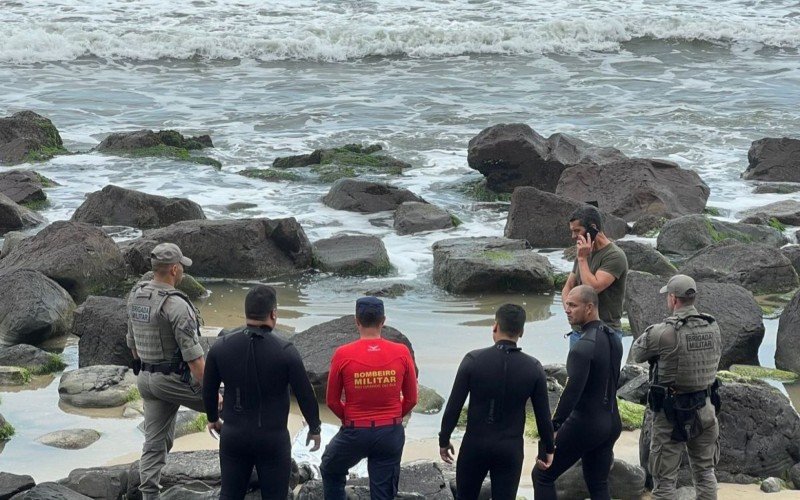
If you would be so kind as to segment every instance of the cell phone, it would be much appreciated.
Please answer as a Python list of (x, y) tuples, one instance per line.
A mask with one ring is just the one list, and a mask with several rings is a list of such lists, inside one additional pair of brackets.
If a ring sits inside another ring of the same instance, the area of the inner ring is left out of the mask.
[(219, 441), (220, 437), (216, 430), (212, 429), (209, 429), (209, 433), (213, 439)]
[(587, 236), (591, 236), (590, 237), (593, 242), (596, 238), (599, 231), (595, 226), (596, 225), (592, 225), (586, 229)]

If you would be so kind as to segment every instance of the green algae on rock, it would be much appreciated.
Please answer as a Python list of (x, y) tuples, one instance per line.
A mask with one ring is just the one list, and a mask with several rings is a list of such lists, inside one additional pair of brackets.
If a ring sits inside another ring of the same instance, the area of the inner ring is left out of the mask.
[(355, 177), (366, 174), (380, 174), (399, 175), (406, 169), (411, 168), (410, 164), (384, 154), (376, 154), (382, 151), (382, 146), (378, 144), (364, 146), (357, 144), (348, 144), (340, 147), (325, 149), (318, 149), (309, 154), (275, 158), (273, 162), (272, 169), (285, 169), (310, 167), (310, 172), (316, 175), (321, 182), (333, 182), (339, 179)]
[(161, 157), (205, 165), (220, 169), (222, 165), (219, 161), (209, 157), (192, 155), (191, 151), (214, 147), (208, 135), (192, 137), (186, 137), (174, 130), (164, 130), (156, 132), (149, 130), (140, 130), (135, 132), (112, 133), (101, 142), (95, 149), (100, 152), (136, 158), (143, 157)]

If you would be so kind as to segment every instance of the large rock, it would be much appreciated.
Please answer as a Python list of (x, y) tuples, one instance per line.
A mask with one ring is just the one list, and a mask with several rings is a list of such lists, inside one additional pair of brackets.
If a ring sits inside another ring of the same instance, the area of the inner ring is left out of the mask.
[(130, 369), (121, 366), (105, 365), (97, 365), (78, 369), (64, 373), (61, 377), (58, 390), (61, 400), (70, 405), (83, 408), (105, 408), (123, 406), (130, 398), (132, 389), (136, 388), (136, 377)]
[(800, 182), (800, 140), (788, 138), (763, 138), (752, 143), (748, 153), (749, 166), (741, 176), (745, 179), (749, 179), (769, 181), (777, 181)]
[(631, 222), (645, 215), (655, 215), (661, 217), (672, 218), (684, 215), (703, 212), (710, 192), (709, 188), (694, 170), (683, 169), (674, 163), (658, 160), (630, 159), (600, 165), (590, 164), (577, 165), (564, 171), (559, 181), (556, 194), (587, 202), (596, 201), (600, 209)]
[(612, 161), (624, 159), (625, 155), (616, 149), (599, 147), (585, 142), (569, 135), (557, 133), (545, 139), (526, 124), (499, 124), (483, 130), (468, 143), (468, 163), (470, 167), (482, 173), (486, 178), (488, 188), (496, 192), (511, 192), (518, 186), (533, 186), (541, 190), (551, 192), (555, 190), (562, 172), (569, 166), (584, 162), (595, 164), (602, 164)]
[(312, 246), (315, 264), (322, 272), (330, 272), (341, 275), (385, 275), (392, 269), (387, 252), (382, 240), (376, 236), (366, 235), (349, 235), (343, 234), (316, 241)]
[[(292, 337), (292, 342), (302, 357), (306, 371), (319, 399), (324, 400), (325, 397), (330, 364), (334, 351), (341, 346), (359, 339), (354, 316), (349, 315), (314, 326)], [(382, 330), (382, 337), (388, 340), (404, 344), (410, 349), (413, 357), (413, 348), (407, 337), (397, 330), (385, 325)]]
[(98, 225), (120, 225), (143, 229), (158, 228), (186, 220), (207, 219), (200, 205), (186, 198), (168, 198), (163, 196), (153, 195), (112, 185), (107, 185), (101, 190), (88, 194), (85, 200), (74, 213), (71, 220), (81, 222)]
[(726, 382), (720, 390), (722, 408), (718, 417), (720, 425), (720, 459), (717, 469), (734, 475), (743, 474), (761, 479), (772, 476), (784, 477), (796, 462), (800, 462), (800, 418), (788, 399), (776, 389), (765, 383), (748, 383)]
[[(400, 475), (397, 498), (421, 498), (431, 500), (453, 500), (453, 494), (439, 464), (428, 461), (420, 460), (401, 465)], [(370, 498), (368, 486), (369, 478), (358, 478), (348, 482), (349, 486), (354, 486), (352, 493), (356, 500), (365, 500)]]
[(144, 130), (129, 132), (113, 133), (107, 136), (95, 149), (99, 151), (115, 152), (120, 151), (134, 151), (140, 149), (162, 146), (175, 147), (189, 150), (202, 149), (208, 147), (213, 147), (210, 137), (207, 135), (192, 137), (185, 137), (181, 134), (173, 130), (167, 130), (156, 132)]
[(10, 198), (4, 194), (0, 193), (0, 235), (13, 231), (37, 226), (45, 222), (44, 218), (27, 208), (15, 202)]
[(649, 374), (649, 370), (642, 365), (630, 363), (626, 363), (628, 364), (623, 365), (620, 371), (618, 382), (618, 388), (622, 387), (629, 382), (635, 379), (643, 374)]
[(29, 379), (29, 374), (22, 368), (15, 366), (0, 366), (0, 387), (5, 386), (20, 386), (25, 384)]
[(781, 253), (789, 259), (793, 266), (796, 272), (800, 273), (800, 245), (789, 245), (781, 248)]
[(554, 285), (553, 270), (547, 258), (532, 251), (526, 241), (501, 238), (484, 237), (482, 238), (457, 238), (436, 242), (433, 246), (434, 265), (433, 276), (434, 283), (451, 293), (532, 292), (544, 293), (552, 291)]
[(96, 296), (90, 296), (84, 303), (75, 310), (72, 334), (80, 338), (78, 343), (79, 353), (78, 359), (80, 368), (96, 365), (111, 365), (130, 366), (133, 360), (131, 352), (126, 343), (128, 317), (126, 303), (124, 299)]
[(82, 302), (88, 295), (100, 295), (116, 288), (125, 277), (125, 263), (117, 246), (111, 238), (98, 228), (84, 223), (57, 221), (50, 225), (34, 236), (25, 239), (14, 248), (9, 255), (0, 260), (0, 272), (24, 268), (36, 270), (57, 282), (78, 302)]
[(453, 216), (445, 210), (432, 204), (411, 201), (403, 203), (398, 207), (395, 213), (394, 224), (394, 228), (398, 234), (403, 235), (411, 234), (426, 231), (448, 229), (454, 227), (454, 221)]
[(751, 209), (741, 213), (740, 216), (745, 217), (757, 216), (762, 214), (769, 219), (775, 219), (783, 224), (796, 226), (800, 225), (800, 202), (793, 200), (783, 200), (763, 206)]
[(0, 273), (0, 345), (9, 346), (20, 344), (38, 345), (50, 339), (68, 334), (72, 325), (75, 303), (68, 293), (57, 283), (36, 271), (25, 269), (17, 269)]
[(335, 182), (322, 200), (324, 204), (334, 209), (365, 213), (374, 213), (397, 209), (402, 203), (411, 201), (424, 203), (425, 201), (407, 189), (399, 188), (383, 183), (352, 179), (340, 179)]
[(785, 292), (793, 290), (799, 286), (798, 276), (791, 262), (776, 248), (761, 244), (744, 244), (734, 240), (724, 240), (698, 252), (686, 261), (680, 269), (680, 273), (690, 275), (696, 280), (739, 284), (756, 294)]
[(793, 466), (790, 471), (789, 477), (793, 484), (795, 489), (800, 490), (800, 462), (799, 462)]
[(734, 239), (744, 242), (752, 242), (765, 244), (770, 246), (779, 247), (787, 243), (787, 239), (777, 230), (771, 227), (749, 224), (724, 222), (716, 219), (711, 219), (701, 215), (689, 215), (668, 221), (660, 231), (657, 241), (657, 249), (664, 254), (675, 254), (685, 256), (689, 256), (724, 239)]
[(667, 258), (650, 245), (635, 241), (616, 241), (615, 243), (625, 254), (628, 262), (629, 270), (641, 271), (664, 277), (670, 277), (677, 274), (677, 270)]
[(27, 161), (39, 161), (48, 159), (58, 153), (64, 152), (62, 140), (57, 130), (50, 120), (31, 111), (21, 111), (9, 117), (0, 118), (0, 164), (15, 164)]
[(85, 448), (97, 441), (100, 437), (100, 433), (92, 429), (66, 429), (52, 432), (38, 437), (36, 441), (47, 446), (64, 449), (76, 450)]
[(305, 271), (311, 267), (312, 259), (311, 246), (302, 228), (294, 218), (275, 219), (257, 218), (253, 219), (183, 221), (164, 228), (145, 231), (143, 237), (122, 246), (129, 269), (136, 274), (142, 274), (150, 270), (150, 252), (158, 243), (169, 242), (177, 244), (185, 255), (194, 260), (190, 270), (194, 276), (221, 278), (239, 278), (248, 279), (273, 277)]
[(1, 258), (7, 255), (23, 240), (29, 236), (23, 232), (19, 231), (13, 231), (6, 233), (3, 237), (2, 255), (0, 257)]
[(649, 374), (643, 373), (628, 381), (618, 389), (617, 396), (622, 399), (631, 402), (644, 405), (647, 404), (647, 397), (650, 386), (649, 379)]
[(775, 366), (780, 369), (787, 370), (800, 374), (800, 292), (797, 292), (790, 302), (784, 309), (780, 317), (777, 335), (775, 358)]
[(30, 170), (14, 170), (6, 172), (0, 173), (0, 192), (18, 204), (26, 204), (45, 201), (48, 198), (43, 190), (44, 184), (44, 178), (35, 172)]
[(105, 467), (83, 468), (72, 470), (67, 477), (58, 482), (72, 490), (94, 499), (115, 500), (122, 500), (127, 490), (128, 484), (128, 473), (130, 464)]
[(418, 402), (413, 411), (414, 413), (427, 414), (435, 414), (440, 412), (446, 400), (434, 390), (420, 384), (418, 388)]
[(31, 476), (27, 475), (20, 475), (4, 472), (0, 472), (0, 500), (6, 500), (19, 493), (29, 490), (35, 486), (35, 482)]
[[(733, 364), (743, 364), (758, 365), (758, 351), (765, 332), (761, 309), (749, 291), (736, 284), (710, 283), (700, 281), (695, 305), (699, 311), (714, 316), (720, 327), (722, 339), (722, 353), (719, 368), (726, 369)], [(630, 271), (627, 276), (625, 305), (633, 334), (636, 339), (650, 325), (663, 321), (669, 314), (666, 303), (666, 296), (658, 292), (667, 283), (665, 278), (634, 271)]]
[(13, 500), (91, 500), (91, 498), (74, 491), (66, 486), (53, 482), (44, 482), (39, 484), (28, 490), (23, 494), (14, 495)]
[[(615, 459), (608, 477), (611, 498), (625, 500), (640, 500), (644, 494), (645, 472), (641, 467), (627, 463), (619, 459)], [(581, 462), (579, 461), (556, 480), (556, 490), (559, 497), (566, 499), (578, 499), (589, 498), (589, 492), (583, 477)]]
[[(586, 204), (531, 187), (521, 187), (514, 190), (512, 197), (504, 234), (507, 238), (527, 240), (535, 248), (569, 247), (574, 245), (569, 228), (569, 217), (578, 209)], [(612, 239), (623, 238), (627, 232), (627, 225), (624, 220), (606, 213), (602, 213), (603, 219), (602, 229), (605, 234)]]

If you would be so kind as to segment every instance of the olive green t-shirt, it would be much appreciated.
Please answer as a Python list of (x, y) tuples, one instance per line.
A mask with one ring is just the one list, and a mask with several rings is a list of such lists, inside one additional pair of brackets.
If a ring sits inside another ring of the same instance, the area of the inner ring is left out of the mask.
[[(600, 250), (591, 252), (588, 262), (589, 267), (594, 275), (599, 269), (615, 277), (615, 281), (599, 294), (599, 315), (601, 320), (611, 327), (621, 329), (621, 318), (623, 311), (623, 305), (628, 267), (628, 262), (625, 254), (615, 243), (611, 243)], [(577, 259), (572, 268), (576, 278), (576, 286), (582, 283)]]

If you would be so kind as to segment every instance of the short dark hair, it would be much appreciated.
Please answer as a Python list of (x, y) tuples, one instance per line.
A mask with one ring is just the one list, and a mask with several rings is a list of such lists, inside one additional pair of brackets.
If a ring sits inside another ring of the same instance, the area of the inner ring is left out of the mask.
[(275, 288), (265, 285), (255, 285), (248, 293), (245, 299), (245, 315), (247, 319), (262, 321), (267, 319), (270, 313), (276, 309), (277, 305), (277, 298)]
[(583, 304), (587, 304), (591, 303), (595, 308), (599, 308), (599, 297), (597, 293), (594, 288), (588, 285), (579, 285), (572, 290), (578, 295), (579, 299)]
[(376, 327), (380, 325), (385, 319), (385, 315), (380, 313), (375, 310), (356, 310), (356, 316), (360, 325), (367, 328)]
[(521, 306), (514, 304), (504, 304), (498, 308), (495, 315), (495, 319), (498, 325), (499, 330), (503, 333), (514, 336), (518, 336), (522, 334), (524, 329), (524, 325), (526, 320), (526, 312)]
[(602, 231), (602, 216), (598, 209), (590, 205), (585, 205), (575, 210), (570, 217), (569, 222), (579, 221), (582, 226), (587, 229), (593, 225), (595, 226), (598, 231)]

